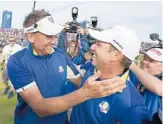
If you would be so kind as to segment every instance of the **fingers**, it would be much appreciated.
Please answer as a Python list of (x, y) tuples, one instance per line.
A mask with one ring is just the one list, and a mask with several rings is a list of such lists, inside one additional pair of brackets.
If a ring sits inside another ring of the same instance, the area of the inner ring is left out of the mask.
[(121, 93), (126, 86), (125, 81), (120, 80), (120, 78), (118, 77), (116, 77), (114, 78), (101, 81), (96, 81), (96, 82), (99, 86), (97, 87), (101, 88), (101, 91), (103, 91), (103, 94), (101, 95), (106, 96), (113, 94), (117, 92), (120, 92)]
[(83, 35), (84, 35), (84, 29), (82, 27), (78, 26), (77, 29), (78, 27), (77, 32), (79, 33)]
[[(116, 77), (118, 76), (114, 77), (113, 78), (100, 81), (101, 85), (105, 85), (103, 86), (108, 85), (115, 83), (118, 83), (117, 85), (122, 83), (126, 83), (124, 81), (120, 80), (120, 77)], [(117, 84), (115, 84), (115, 85), (116, 85)]]
[(120, 81), (117, 82), (112, 84), (106, 85), (107, 90), (108, 90), (118, 89), (120, 86), (120, 90), (122, 86), (126, 86), (126, 84), (124, 82)]
[(118, 92), (122, 92), (125, 87), (126, 89), (126, 85), (121, 85), (121, 86), (111, 89), (105, 92), (104, 97), (111, 95)]
[[(121, 85), (121, 86), (111, 89), (106, 87), (104, 88), (99, 87), (97, 90), (98, 92), (98, 98), (103, 97), (105, 97), (113, 94), (123, 90), (125, 87), (126, 89), (126, 85)], [(97, 97), (96, 96), (96, 98), (97, 98)]]
[(100, 71), (97, 71), (94, 75), (88, 78), (88, 82), (92, 82), (99, 78), (100, 76)]
[(68, 28), (69, 30), (70, 26), (69, 24), (65, 24), (64, 26), (67, 30)]
[(100, 81), (96, 81), (96, 78), (97, 80), (100, 76), (100, 72), (98, 72), (100, 71), (96, 72), (93, 76), (89, 77), (84, 86), (84, 89), (88, 89), (86, 90), (90, 92), (87, 93), (91, 94), (88, 96), (91, 98), (97, 98), (104, 97), (108, 96), (117, 92), (122, 92), (122, 91), (126, 86), (125, 81), (121, 80), (120, 77), (116, 77), (109, 79)]
[(88, 35), (89, 31), (88, 33), (88, 29), (86, 29), (85, 28), (84, 33)]
[(117, 87), (111, 90), (111, 94), (113, 94), (117, 92), (118, 92), (122, 93), (123, 89), (127, 87), (127, 85), (122, 85), (119, 87)]

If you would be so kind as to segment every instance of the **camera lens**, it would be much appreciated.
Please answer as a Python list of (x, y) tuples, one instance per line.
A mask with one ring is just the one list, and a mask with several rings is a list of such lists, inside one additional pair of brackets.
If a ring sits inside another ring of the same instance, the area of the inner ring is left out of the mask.
[(95, 27), (97, 26), (97, 21), (92, 21), (92, 26)]
[(71, 29), (72, 33), (76, 33), (77, 32), (77, 28), (76, 24), (72, 24), (71, 27)]
[(76, 26), (72, 26), (72, 30), (76, 31), (77, 30)]

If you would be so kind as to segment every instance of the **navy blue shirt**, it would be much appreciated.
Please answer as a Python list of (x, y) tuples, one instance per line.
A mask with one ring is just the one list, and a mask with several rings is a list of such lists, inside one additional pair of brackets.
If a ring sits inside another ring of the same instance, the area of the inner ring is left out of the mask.
[(130, 80), (134, 85), (136, 88), (137, 88), (139, 81), (136, 75), (130, 70), (129, 73)]
[[(151, 115), (150, 115), (148, 110), (145, 106), (142, 98), (133, 84), (130, 80), (127, 80), (126, 82), (127, 86), (123, 91), (122, 93), (116, 93), (106, 97), (102, 98), (92, 99), (85, 102), (81, 104), (74, 107), (73, 108), (72, 114), (71, 117), (71, 124), (119, 124), (117, 123), (124, 124), (141, 124), (142, 120), (151, 120)], [(89, 70), (85, 73), (82, 83), (82, 86), (89, 76), (93, 75), (94, 71), (94, 67), (93, 66), (89, 68)]]
[[(56, 48), (54, 52), (52, 54), (45, 56), (37, 56), (33, 54), (33, 49), (31, 45), (29, 45), (29, 47), (17, 53), (10, 57), (7, 67), (8, 69), (8, 73), (11, 81), (15, 89), (18, 93), (22, 90), (28, 87), (34, 83), (36, 83), (43, 97), (46, 98), (55, 97), (64, 95), (67, 87), (67, 83), (66, 79), (67, 75), (67, 68), (68, 66), (73, 70), (75, 74), (78, 74), (78, 72), (75, 68), (73, 64), (64, 52)], [(64, 124), (64, 123), (66, 119), (66, 111), (61, 113), (46, 117), (39, 117), (18, 94), (17, 98), (19, 100), (18, 101), (15, 112), (15, 124)]]

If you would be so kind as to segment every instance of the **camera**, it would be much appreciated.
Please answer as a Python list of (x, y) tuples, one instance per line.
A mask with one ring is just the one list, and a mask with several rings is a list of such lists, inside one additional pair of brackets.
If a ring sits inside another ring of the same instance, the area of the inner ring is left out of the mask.
[(72, 15), (73, 21), (68, 23), (69, 27), (70, 25), (69, 29), (66, 29), (66, 32), (71, 33), (77, 33), (77, 29), (79, 29), (76, 27), (80, 26), (80, 22), (79, 24), (76, 20), (78, 15), (78, 8), (77, 7), (73, 7), (72, 10)]
[(91, 19), (91, 21), (93, 28), (96, 28), (98, 22), (98, 18), (96, 16), (92, 16)]
[(151, 40), (156, 41), (160, 42), (158, 44), (159, 49), (160, 48), (162, 48), (163, 44), (162, 40), (160, 39), (158, 34), (156, 33), (151, 33), (153, 34), (149, 34), (151, 35), (149, 36)]
[[(98, 18), (96, 16), (92, 16), (90, 19), (91, 23), (91, 26), (88, 28), (99, 31), (103, 31), (103, 29), (98, 27), (97, 26), (98, 22)], [(88, 34), (89, 44), (92, 44), (96, 42), (96, 39), (92, 37)]]
[(89, 28), (94, 30), (101, 31), (104, 29), (97, 27), (98, 22), (98, 18), (95, 16), (93, 16), (90, 18), (91, 24)]

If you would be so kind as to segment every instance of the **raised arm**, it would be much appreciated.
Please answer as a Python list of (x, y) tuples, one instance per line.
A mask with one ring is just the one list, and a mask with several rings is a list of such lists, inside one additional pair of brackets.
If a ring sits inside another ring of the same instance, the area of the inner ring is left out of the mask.
[(147, 72), (146, 72), (140, 68), (134, 63), (132, 63), (132, 66), (131, 64), (130, 69), (134, 72), (137, 77), (146, 88), (152, 92), (160, 96), (161, 96), (163, 95), (162, 92), (163, 90), (162, 85), (162, 81), (159, 79), (155, 77)]

